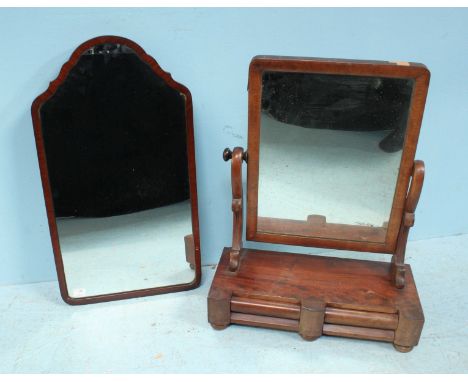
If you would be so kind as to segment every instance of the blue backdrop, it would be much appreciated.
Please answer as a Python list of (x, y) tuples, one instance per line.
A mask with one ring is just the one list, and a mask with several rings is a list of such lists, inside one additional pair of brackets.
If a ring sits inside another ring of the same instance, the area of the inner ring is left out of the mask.
[(45, 89), (75, 48), (84, 40), (103, 34), (121, 35), (137, 42), (180, 82), (190, 88), (193, 98), (203, 264), (217, 263), (222, 247), (231, 244), (230, 179), (229, 165), (222, 161), (221, 154), (224, 147), (246, 146), (247, 126), (247, 75), (249, 62), (254, 55), (265, 54), (412, 61), (425, 63), (433, 72), (417, 156), (426, 161), (427, 177), (417, 214), (417, 224), (410, 234), (413, 240), (468, 232), (467, 206), (468, 180), (465, 163), (468, 144), (467, 120), (468, 110), (468, 9), (0, 9), (0, 39), (1, 43), (0, 80), (0, 284), (43, 281), (56, 279), (30, 115), (30, 106), (34, 98)]

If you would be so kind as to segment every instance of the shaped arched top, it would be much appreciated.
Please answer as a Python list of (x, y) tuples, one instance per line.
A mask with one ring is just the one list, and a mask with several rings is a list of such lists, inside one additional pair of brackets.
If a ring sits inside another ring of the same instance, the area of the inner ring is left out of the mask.
[(32, 112), (43, 139), (56, 217), (79, 216), (97, 217), (128, 213), (158, 207), (188, 199), (189, 195), (186, 137), (192, 126), (190, 93), (186, 87), (176, 82), (137, 44), (125, 38), (110, 36), (105, 36), (92, 39), (80, 45), (73, 53), (68, 62), (64, 64), (57, 79), (50, 83), (49, 89), (34, 102)]
[(73, 52), (67, 62), (64, 63), (56, 79), (50, 82), (49, 86), (46, 91), (39, 95), (34, 101), (32, 105), (33, 110), (52, 96), (68, 75), (70, 71), (76, 64), (82, 55), (91, 49), (96, 46), (107, 44), (118, 44), (126, 46), (133, 50), (139, 57), (143, 61), (149, 65), (156, 75), (162, 78), (168, 85), (182, 93), (187, 99), (187, 106), (192, 107), (192, 102), (190, 90), (182, 84), (175, 81), (169, 72), (164, 71), (153, 57), (147, 54), (141, 46), (135, 42), (129, 39), (123, 37), (110, 35), (104, 35), (87, 40), (78, 46)]
[[(191, 289), (199, 285), (201, 274), (192, 101), (190, 91), (179, 83), (136, 43), (126, 38), (115, 36), (100, 36), (80, 44), (61, 68), (58, 75), (34, 101), (31, 110), (44, 195), (61, 294), (66, 303), (81, 304), (144, 296)], [(151, 261), (161, 260), (161, 266), (155, 267), (150, 279), (139, 274), (122, 284), (96, 285), (91, 272), (85, 286), (73, 267), (78, 264), (86, 268), (86, 256), (74, 256), (74, 260), (66, 264), (64, 260), (69, 253), (82, 254), (90, 250), (97, 261), (111, 261), (94, 268), (116, 272), (113, 277), (132, 264), (134, 273), (151, 251)], [(122, 257), (119, 261), (129, 261), (122, 269), (119, 262), (113, 263), (112, 248), (120, 240), (120, 251), (144, 239), (136, 225), (155, 224), (161, 229), (148, 227), (150, 234), (144, 237), (149, 240), (140, 250), (130, 251), (128, 259)], [(124, 234), (114, 234), (107, 257), (108, 236), (115, 228)], [(185, 247), (186, 258), (194, 272), (179, 255)], [(181, 229), (181, 235), (172, 237), (170, 229)], [(85, 238), (88, 233), (97, 234), (91, 241)]]

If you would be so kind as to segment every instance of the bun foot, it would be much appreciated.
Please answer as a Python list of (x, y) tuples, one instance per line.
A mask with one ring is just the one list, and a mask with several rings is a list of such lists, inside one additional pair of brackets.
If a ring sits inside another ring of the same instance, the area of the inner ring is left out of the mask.
[(413, 346), (403, 346), (395, 344), (393, 344), (394, 348), (398, 351), (404, 353), (410, 352), (413, 348)]
[(305, 340), (310, 342), (313, 341), (317, 340), (320, 336), (305, 336), (301, 335), (301, 337)]
[(213, 328), (216, 330), (223, 330), (227, 328), (228, 326), (228, 324), (224, 325), (219, 325), (211, 323), (210, 324), (212, 327)]

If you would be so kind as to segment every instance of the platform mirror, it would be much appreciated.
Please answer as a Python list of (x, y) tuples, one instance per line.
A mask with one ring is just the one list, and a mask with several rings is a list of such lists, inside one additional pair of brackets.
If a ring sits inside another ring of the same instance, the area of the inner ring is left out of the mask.
[[(378, 340), (392, 342), (399, 351), (410, 351), (419, 339), (424, 319), (410, 267), (405, 262), (406, 243), (424, 180), (424, 163), (414, 159), (429, 82), (429, 72), (423, 64), (395, 61), (369, 61), (270, 56), (257, 56), (250, 63), (248, 83), (248, 151), (240, 147), (223, 151), (224, 160), (231, 161), (233, 228), (232, 246), (224, 249), (208, 298), (209, 322), (218, 329), (237, 324), (296, 331), (309, 340), (326, 335)], [(276, 244), (355, 251), (350, 258), (308, 255), (274, 250)], [(242, 163), (247, 161), (246, 240), (270, 243), (269, 250), (256, 250), (253, 242), (245, 249), (242, 244), (243, 206)], [(360, 252), (391, 254), (388, 262), (359, 260)]]
[(133, 41), (117, 36), (102, 36), (85, 42), (76, 49), (47, 90), (36, 99), (31, 108), (47, 213), (61, 294), (64, 300), (71, 304), (82, 304), (186, 290), (198, 286), (201, 277), (192, 106), (191, 95), (186, 87), (177, 82)]

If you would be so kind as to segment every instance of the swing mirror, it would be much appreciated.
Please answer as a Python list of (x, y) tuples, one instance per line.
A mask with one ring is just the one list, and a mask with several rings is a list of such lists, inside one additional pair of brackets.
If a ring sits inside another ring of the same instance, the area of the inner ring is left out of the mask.
[(262, 56), (254, 58), (251, 64), (249, 82), (249, 137), (247, 239), (288, 244), (385, 252), (394, 250), (412, 168), (422, 112), (419, 101), (425, 94), (426, 69), (421, 66), (411, 66), (404, 63), (384, 63), (373, 65), (358, 62), (354, 65), (337, 61)]

